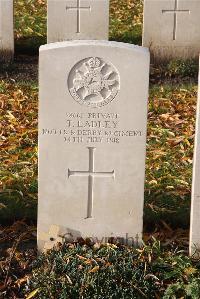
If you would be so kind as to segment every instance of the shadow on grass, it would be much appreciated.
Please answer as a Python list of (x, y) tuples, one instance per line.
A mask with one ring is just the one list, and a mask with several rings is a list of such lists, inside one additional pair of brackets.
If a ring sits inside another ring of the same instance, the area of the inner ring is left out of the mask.
[[(190, 222), (190, 193), (185, 197), (184, 201), (177, 196), (174, 196), (170, 194), (160, 194), (159, 196), (153, 193), (150, 197), (145, 193), (144, 223), (144, 232), (152, 232), (158, 225), (162, 224), (163, 221), (169, 225), (173, 229), (181, 228), (184, 229), (188, 229)], [(23, 198), (23, 196), (20, 191), (12, 190), (8, 190), (0, 194), (0, 213), (1, 225), (9, 225), (18, 220), (24, 220), (28, 223), (36, 224), (37, 220), (37, 200)], [(156, 206), (150, 203), (156, 200)], [(181, 202), (181, 204), (177, 203)]]
[(38, 55), (39, 53), (39, 47), (47, 43), (46, 38), (47, 37), (36, 37), (32, 36), (32, 37), (23, 38), (15, 40), (15, 52), (16, 54), (33, 55)]
[[(18, 54), (34, 55), (38, 55), (40, 46), (43, 45), (47, 44), (47, 40), (45, 36), (40, 37), (36, 36), (32, 36), (30, 37), (23, 38), (17, 39), (15, 41), (15, 53)], [(121, 33), (116, 30), (113, 31), (110, 35), (110, 36), (109, 40), (114, 41), (128, 43), (138, 45), (142, 45), (142, 30), (141, 26), (135, 26), (133, 30), (126, 31)]]
[(140, 26), (135, 26), (134, 29), (129, 31), (123, 32), (120, 35), (120, 32), (116, 31), (112, 32), (112, 34), (110, 36), (110, 40), (113, 41), (128, 43), (141, 46), (142, 44), (142, 27)]
[(164, 222), (168, 225), (173, 229), (181, 228), (184, 229), (188, 229), (190, 225), (190, 210), (191, 194), (189, 193), (182, 198), (180, 196), (171, 194), (163, 193), (158, 194), (152, 193), (151, 195), (145, 194), (144, 222), (145, 232), (152, 232), (156, 227), (158, 225)]
[(37, 218), (37, 202), (36, 200), (23, 198), (23, 194), (19, 191), (15, 190), (5, 190), (7, 191), (2, 191), (0, 194), (0, 224), (3, 225), (10, 225), (16, 221), (20, 220), (24, 220), (28, 223), (36, 224)]

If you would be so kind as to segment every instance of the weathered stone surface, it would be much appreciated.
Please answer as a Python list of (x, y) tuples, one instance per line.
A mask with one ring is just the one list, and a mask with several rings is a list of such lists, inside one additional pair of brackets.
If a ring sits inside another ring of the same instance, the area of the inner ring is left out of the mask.
[(150, 48), (150, 51), (154, 60), (167, 60), (173, 58), (181, 58), (185, 59), (198, 57), (200, 50), (200, 20), (199, 16), (200, 12), (200, 1), (196, 0), (144, 0), (144, 15), (143, 38), (143, 45)]
[(137, 244), (142, 238), (144, 183), (148, 87), (149, 75), (149, 51), (144, 48), (121, 43), (101, 41), (77, 41), (73, 42), (64, 42), (42, 46), (40, 50), (40, 94), (39, 117), (39, 203), (38, 226), (38, 249), (48, 248), (54, 245), (56, 240), (63, 238), (68, 240), (80, 237), (89, 237), (96, 241), (106, 242), (110, 237), (120, 238), (125, 243)]
[(47, 25), (48, 29), (47, 38), (49, 43), (60, 41), (71, 40), (108, 40), (109, 20), (109, 0), (48, 0), (48, 23)]
[(14, 51), (14, 41), (13, 20), (13, 0), (0, 0), (0, 62), (8, 62), (13, 59)]
[[(200, 87), (199, 85), (198, 101), (197, 111), (196, 130), (195, 145), (195, 149), (193, 163), (193, 175), (192, 194), (191, 217), (190, 238), (190, 255), (194, 254), (197, 256), (195, 257), (200, 257)], [(199, 76), (199, 83), (200, 85), (200, 74)]]

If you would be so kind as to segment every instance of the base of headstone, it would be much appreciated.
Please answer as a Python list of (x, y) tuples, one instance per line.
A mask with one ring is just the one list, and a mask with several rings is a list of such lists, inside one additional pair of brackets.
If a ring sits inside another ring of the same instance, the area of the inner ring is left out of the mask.
[(172, 60), (181, 60), (198, 59), (199, 57), (200, 48), (186, 47), (183, 50), (182, 46), (181, 48), (167, 46), (165, 47), (161, 46), (163, 47), (158, 46), (152, 47), (152, 45), (149, 46), (151, 60), (152, 63), (163, 63), (168, 62)]

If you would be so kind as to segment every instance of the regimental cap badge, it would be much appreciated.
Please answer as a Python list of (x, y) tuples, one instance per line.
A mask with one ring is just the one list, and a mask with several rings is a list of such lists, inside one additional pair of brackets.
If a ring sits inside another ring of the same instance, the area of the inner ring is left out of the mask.
[(70, 72), (68, 79), (68, 85), (69, 91), (71, 95), (79, 104), (88, 106), (92, 108), (99, 108), (104, 106), (110, 103), (117, 95), (119, 91), (120, 87), (120, 78), (119, 73), (115, 67), (111, 64), (104, 61), (100, 58), (96, 57), (90, 57), (80, 61), (74, 66)]

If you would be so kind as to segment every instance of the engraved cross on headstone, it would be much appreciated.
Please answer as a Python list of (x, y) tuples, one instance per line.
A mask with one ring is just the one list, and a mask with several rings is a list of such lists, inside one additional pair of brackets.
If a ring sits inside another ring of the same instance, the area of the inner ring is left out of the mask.
[(176, 40), (177, 26), (177, 13), (190, 13), (190, 10), (179, 10), (178, 7), (178, 0), (175, 0), (175, 6), (173, 10), (162, 10), (162, 13), (172, 13), (174, 14), (174, 18), (173, 33), (173, 40)]
[(80, 1), (82, 0), (77, 0), (77, 5), (75, 6), (66, 6), (66, 10), (76, 10), (77, 12), (77, 33), (80, 33), (81, 32), (80, 17), (81, 10), (87, 10), (91, 11), (91, 6), (81, 6), (81, 5)]
[(87, 171), (70, 171), (72, 170), (68, 169), (68, 178), (70, 178), (70, 176), (77, 176), (84, 177), (88, 177), (88, 199), (87, 214), (87, 218), (92, 218), (93, 204), (93, 196), (94, 182), (94, 178), (98, 178), (98, 177), (102, 178), (105, 177), (109, 177), (114, 178), (115, 176), (115, 172), (114, 170), (110, 172), (96, 172), (94, 169), (94, 151), (97, 149), (94, 147), (88, 147), (89, 153), (89, 170)]

